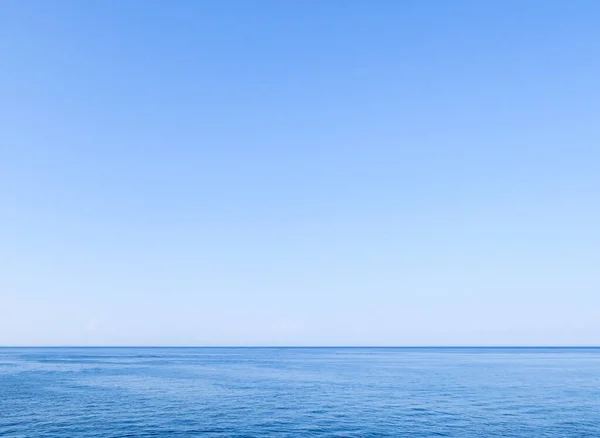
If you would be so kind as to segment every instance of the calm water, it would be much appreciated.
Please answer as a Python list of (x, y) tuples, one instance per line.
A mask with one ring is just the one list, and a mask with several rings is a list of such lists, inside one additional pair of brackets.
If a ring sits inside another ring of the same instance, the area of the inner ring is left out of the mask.
[(0, 436), (21, 437), (393, 437), (600, 437), (600, 349), (479, 349), (241, 348), (0, 348)]

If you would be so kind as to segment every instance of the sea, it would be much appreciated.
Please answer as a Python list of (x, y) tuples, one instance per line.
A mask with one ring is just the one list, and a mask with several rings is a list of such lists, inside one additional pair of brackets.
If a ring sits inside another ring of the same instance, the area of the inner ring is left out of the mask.
[(566, 438), (600, 437), (600, 348), (194, 348), (0, 348), (0, 436), (29, 438), (44, 437), (355, 437), (531, 437)]

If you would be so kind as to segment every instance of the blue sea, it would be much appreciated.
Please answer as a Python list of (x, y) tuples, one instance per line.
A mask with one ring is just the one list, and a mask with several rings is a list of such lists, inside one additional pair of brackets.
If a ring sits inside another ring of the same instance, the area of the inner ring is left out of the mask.
[(590, 348), (0, 348), (0, 436), (9, 437), (411, 437), (600, 437), (600, 349)]

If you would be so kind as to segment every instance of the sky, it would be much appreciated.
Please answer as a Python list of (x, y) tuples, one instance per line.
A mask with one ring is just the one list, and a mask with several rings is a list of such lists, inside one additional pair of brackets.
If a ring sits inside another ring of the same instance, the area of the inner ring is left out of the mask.
[(403, 345), (600, 345), (600, 2), (589, 0), (402, 1), (300, 0), (153, 1), (6, 1), (0, 3), (0, 345)]

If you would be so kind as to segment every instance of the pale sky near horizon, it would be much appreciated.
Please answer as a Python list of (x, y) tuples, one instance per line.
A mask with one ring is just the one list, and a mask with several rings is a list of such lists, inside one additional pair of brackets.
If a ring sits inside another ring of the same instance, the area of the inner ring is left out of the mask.
[(599, 345), (600, 338), (600, 1), (310, 1), (12, 1), (0, 3), (0, 345)]

